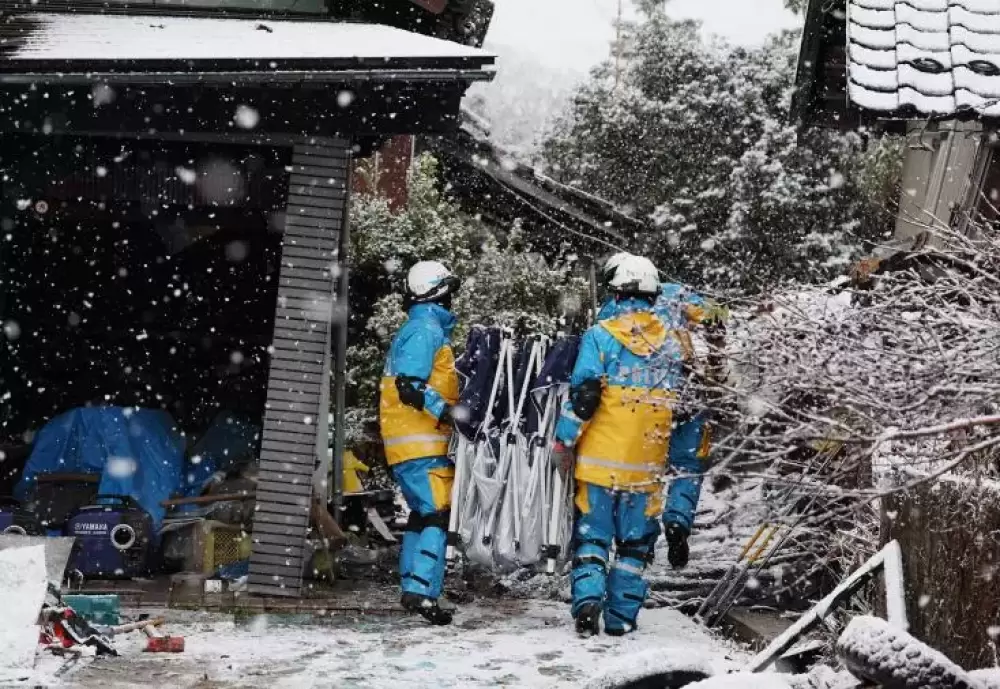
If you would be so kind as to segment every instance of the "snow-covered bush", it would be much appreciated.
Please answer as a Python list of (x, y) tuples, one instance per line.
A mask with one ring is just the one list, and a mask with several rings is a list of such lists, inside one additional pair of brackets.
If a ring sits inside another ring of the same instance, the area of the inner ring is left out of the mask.
[(376, 418), (375, 402), (385, 353), (391, 338), (406, 317), (402, 309), (404, 280), (407, 269), (417, 260), (441, 260), (463, 279), (463, 287), (454, 305), (459, 324), (452, 342), (460, 349), (468, 326), (475, 324), (498, 324), (541, 332), (555, 332), (567, 318), (573, 318), (581, 310), (586, 294), (586, 283), (575, 275), (570, 261), (552, 262), (526, 250), (519, 227), (506, 228), (502, 242), (496, 238), (489, 227), (461, 213), (457, 205), (445, 198), (440, 191), (435, 158), (425, 154), (416, 161), (409, 184), (409, 202), (406, 210), (394, 214), (383, 197), (361, 195), (351, 205), (352, 251), (351, 333), (348, 352), (349, 442), (358, 438), (365, 422)]
[(571, 110), (544, 146), (545, 158), (553, 176), (610, 200), (651, 221), (654, 229), (636, 238), (633, 248), (647, 253), (673, 277), (708, 289), (760, 289), (788, 279), (812, 280), (840, 273), (861, 248), (863, 235), (878, 236), (889, 227), (886, 217), (867, 212), (871, 185), (861, 136), (823, 131), (798, 132), (788, 117), (798, 46), (797, 34), (782, 34), (760, 49), (747, 49), (703, 42), (697, 23), (671, 20), (659, 3), (651, 3), (643, 20), (634, 29), (634, 46), (623, 70), (617, 75), (613, 64), (604, 64), (577, 93)]
[(995, 228), (983, 227), (970, 237), (951, 230), (933, 230), (931, 242), (923, 249), (896, 255), (827, 287), (800, 287), (745, 306), (731, 329), (730, 376), (718, 414), (733, 433), (717, 447), (715, 473), (763, 473), (795, 535), (787, 546), (815, 559), (813, 573), (848, 568), (875, 550), (878, 536), (877, 500), (888, 491), (903, 491), (948, 474), (973, 476), (996, 475), (1000, 441), (1000, 239)]

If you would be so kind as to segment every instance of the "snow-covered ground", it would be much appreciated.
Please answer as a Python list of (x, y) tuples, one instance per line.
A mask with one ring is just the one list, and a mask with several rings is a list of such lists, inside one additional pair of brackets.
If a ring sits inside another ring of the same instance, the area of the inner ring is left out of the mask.
[(644, 611), (637, 634), (620, 640), (604, 636), (583, 640), (574, 634), (566, 607), (556, 602), (506, 601), (497, 604), (463, 607), (450, 628), (429, 628), (416, 618), (331, 620), (321, 625), (263, 617), (241, 626), (225, 616), (167, 611), (169, 632), (186, 636), (186, 652), (174, 655), (141, 653), (144, 636), (136, 633), (120, 643), (122, 657), (96, 660), (56, 681), (51, 675), (61, 661), (44, 657), (28, 686), (103, 687), (168, 686), (207, 689), (266, 687), (270, 689), (314, 687), (364, 688), (405, 687), (582, 687), (601, 683), (599, 678), (668, 662), (720, 672), (733, 669), (747, 659), (727, 643), (712, 637), (680, 613), (665, 609)]

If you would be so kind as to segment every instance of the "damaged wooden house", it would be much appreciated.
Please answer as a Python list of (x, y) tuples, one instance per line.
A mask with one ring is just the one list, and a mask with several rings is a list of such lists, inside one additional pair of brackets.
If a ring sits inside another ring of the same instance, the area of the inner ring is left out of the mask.
[[(794, 113), (802, 127), (832, 127), (874, 134), (890, 133), (905, 136), (899, 209), (895, 225), (895, 246), (873, 259), (862, 261), (855, 276), (857, 288), (869, 288), (872, 274), (899, 271), (925, 283), (939, 278), (945, 268), (991, 276), (970, 262), (924, 251), (934, 243), (934, 229), (948, 229), (963, 233), (996, 230), (1000, 212), (1000, 160), (996, 127), (1000, 121), (1000, 4), (994, 0), (810, 0), (801, 50)], [(882, 506), (882, 542), (896, 539), (902, 547), (909, 631), (967, 668), (991, 663), (996, 647), (992, 624), (1000, 610), (991, 596), (979, 593), (1000, 554), (995, 515), (987, 510), (996, 502), (991, 482), (977, 475), (964, 486), (958, 472), (946, 480), (899, 486), (905, 490), (888, 491)], [(990, 458), (974, 453), (969, 462), (973, 466)], [(943, 293), (943, 302), (964, 298), (954, 293)]]
[[(157, 0), (115, 1), (33, 0), (0, 5), (0, 323), (0, 494), (16, 493), (36, 503), (57, 489), (61, 515), (48, 511), (42, 528), (50, 533), (65, 529), (72, 511), (100, 493), (122, 494), (151, 518), (154, 533), (170, 496), (194, 494), (242, 461), (258, 463), (248, 584), (252, 594), (301, 595), (310, 504), (337, 495), (328, 484), (326, 410), (344, 390), (346, 256), (352, 161), (396, 134), (437, 134), (457, 129), (460, 99), (471, 83), (491, 79), (494, 60), (480, 46), (492, 11), (492, 3), (416, 0), (370, 3), (335, 0), (274, 1), (266, 14), (251, 0)], [(126, 529), (81, 534), (114, 545), (111, 557), (139, 558)]]
[(997, 155), (997, 123), (1000, 116), (1000, 5), (980, 0), (922, 0), (913, 3), (890, 0), (813, 0), (809, 3), (800, 55), (793, 115), (803, 127), (820, 126), (905, 135), (905, 154), (895, 238), (907, 244), (926, 229), (942, 224), (961, 228), (975, 222), (994, 222), (1000, 213), (1000, 160)]

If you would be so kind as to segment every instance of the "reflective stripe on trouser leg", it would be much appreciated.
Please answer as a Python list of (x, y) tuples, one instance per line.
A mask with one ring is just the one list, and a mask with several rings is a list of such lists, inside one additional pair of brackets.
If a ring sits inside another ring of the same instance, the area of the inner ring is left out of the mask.
[(615, 559), (608, 577), (608, 592), (605, 610), (605, 629), (632, 631), (635, 627), (637, 618), (648, 593), (648, 585), (643, 578), (644, 563), (632, 557)]
[(620, 549), (609, 573), (607, 586), (608, 590), (604, 611), (604, 622), (606, 630), (631, 631), (635, 628), (638, 615), (648, 594), (648, 586), (643, 578), (645, 562), (659, 532), (659, 517), (646, 515), (649, 501), (656, 497), (641, 493), (622, 492), (615, 495), (615, 537)]
[(446, 540), (446, 530), (437, 526), (427, 526), (419, 535), (415, 554), (414, 554), (412, 574), (404, 584), (404, 591), (415, 593), (434, 599), (439, 598), (442, 594), (445, 571)]
[(610, 547), (613, 540), (613, 503), (610, 490), (595, 485), (578, 482), (577, 519), (574, 534), (575, 551), (571, 576), (572, 600), (571, 614), (576, 617), (581, 607), (592, 603), (603, 607), (607, 584), (607, 565)]

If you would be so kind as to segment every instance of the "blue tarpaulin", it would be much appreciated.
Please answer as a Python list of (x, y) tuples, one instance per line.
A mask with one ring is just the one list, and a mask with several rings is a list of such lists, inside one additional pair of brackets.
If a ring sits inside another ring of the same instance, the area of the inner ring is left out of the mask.
[(168, 412), (157, 410), (113, 407), (78, 408), (63, 414), (49, 422), (37, 435), (34, 448), (14, 493), (18, 499), (29, 501), (37, 476), (54, 473), (84, 473), (101, 475), (98, 494), (131, 496), (152, 518), (158, 530), (166, 511), (159, 503), (181, 491), (184, 468), (184, 439)]
[(502, 331), (498, 328), (485, 329), (476, 327), (470, 330), (465, 352), (456, 364), (463, 384), (459, 403), (466, 411), (466, 415), (456, 422), (457, 429), (469, 439), (474, 439), (487, 415), (488, 411), (487, 407), (499, 356)]
[(229, 412), (225, 411), (219, 413), (205, 434), (192, 449), (191, 456), (185, 474), (182, 492), (184, 496), (196, 496), (201, 495), (206, 485), (216, 472), (229, 472), (234, 468), (253, 459), (260, 428), (254, 424)]

